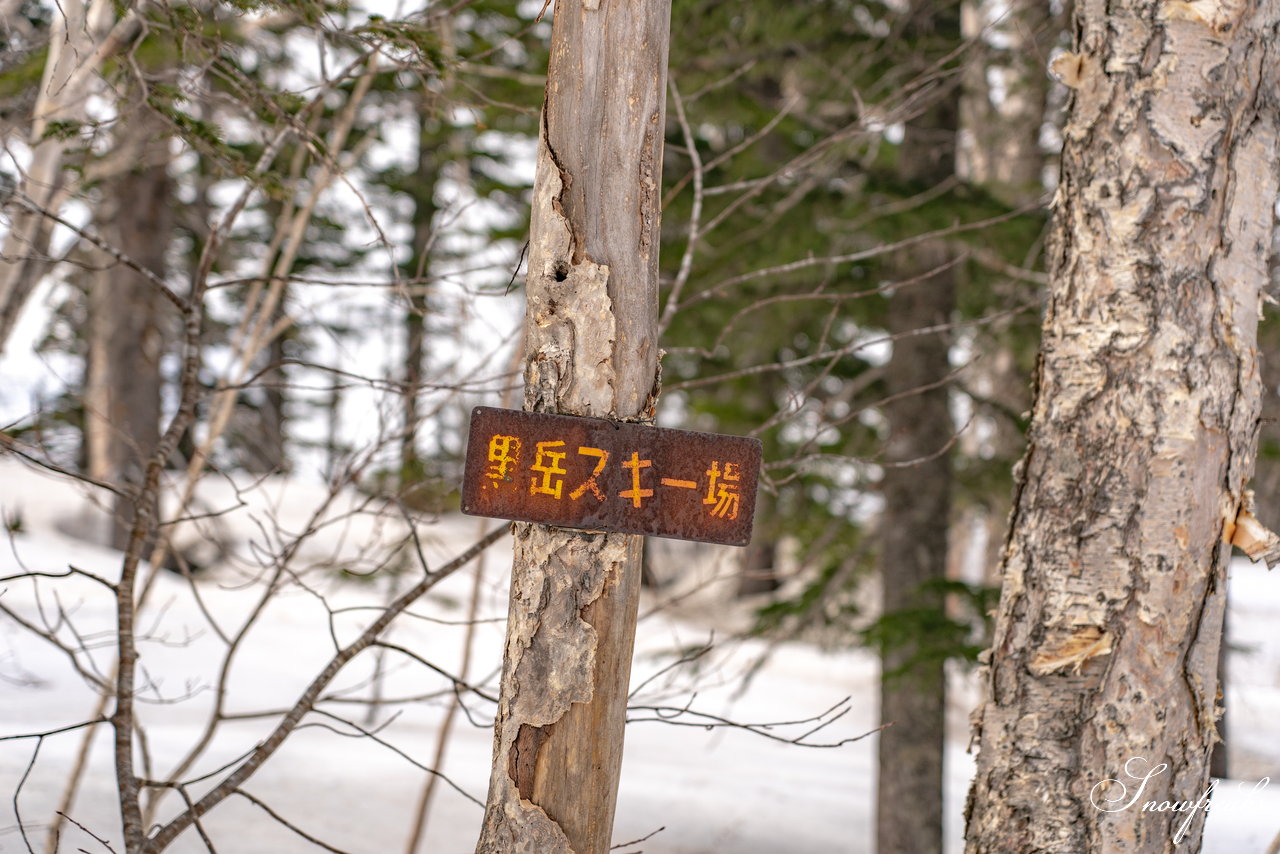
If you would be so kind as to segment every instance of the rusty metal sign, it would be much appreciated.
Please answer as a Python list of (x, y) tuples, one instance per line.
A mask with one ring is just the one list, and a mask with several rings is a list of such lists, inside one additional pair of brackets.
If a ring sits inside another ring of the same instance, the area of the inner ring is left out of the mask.
[(652, 427), (600, 419), (477, 407), (472, 412), (462, 495), (463, 513), (590, 530), (624, 532), (743, 546), (750, 543), (762, 449), (757, 439)]

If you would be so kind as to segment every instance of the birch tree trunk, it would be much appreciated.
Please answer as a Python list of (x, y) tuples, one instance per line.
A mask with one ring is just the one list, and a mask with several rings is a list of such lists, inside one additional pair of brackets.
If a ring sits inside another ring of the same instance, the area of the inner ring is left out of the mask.
[(43, 212), (57, 212), (74, 191), (64, 171), (64, 157), (72, 146), (83, 143), (75, 129), (87, 119), (87, 103), (100, 87), (98, 75), (104, 63), (130, 43), (139, 31), (139, 11), (144, 4), (137, 4), (116, 22), (114, 8), (108, 0), (68, 0), (57, 5), (51, 28), (48, 54), (33, 113), (29, 160), (17, 186), (17, 204), (7, 205), (8, 225), (0, 255), (0, 352), (4, 348), (23, 309), (45, 269), (52, 223)]
[(1075, 51), (1055, 62), (1055, 70), (1073, 90), (1050, 261), (1051, 284), (1028, 450), (1020, 466), (1004, 563), (1004, 586), (987, 674), (987, 699), (975, 722), (981, 752), (967, 810), (967, 852), (1178, 852), (1198, 850), (1206, 812), (1144, 812), (1144, 802), (1198, 802), (1208, 786), (1208, 762), (1215, 739), (1216, 675), (1230, 543), (1246, 545), (1257, 524), (1243, 511), (1261, 410), (1256, 331), (1277, 190), (1277, 48), (1280, 2), (1088, 2), (1076, 3)]
[[(526, 410), (651, 422), (658, 386), (657, 287), (661, 172), (671, 0), (561, 0), (556, 4), (534, 193), (526, 297)], [(478, 854), (606, 854), (610, 847), (640, 580), (642, 536), (560, 530), (538, 525), (515, 525), (515, 549), (507, 640), (487, 810), (477, 849)]]

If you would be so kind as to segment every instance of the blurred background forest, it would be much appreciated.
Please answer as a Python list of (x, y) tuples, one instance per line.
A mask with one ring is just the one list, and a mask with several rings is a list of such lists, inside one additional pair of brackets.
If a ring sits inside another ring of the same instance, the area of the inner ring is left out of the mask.
[[(520, 385), (512, 370), (533, 147), (549, 26), (539, 4), (468, 3), (413, 11), (254, 3), (116, 10), (93, 4), (60, 11), (33, 2), (9, 4), (1, 90), (6, 147), (7, 229), (4, 268), (4, 431), (14, 444), (103, 483), (135, 486), (163, 430), (189, 396), (195, 409), (166, 462), (167, 470), (279, 473), (353, 482), (427, 512), (454, 508), (467, 411)], [(762, 614), (763, 626), (796, 630), (847, 624), (842, 591), (876, 560), (870, 523), (879, 511), (889, 401), (932, 394), (933, 446), (918, 456), (952, 460), (955, 577), (990, 583), (1035, 351), (1046, 199), (1052, 190), (1056, 107), (1045, 68), (1064, 28), (1048, 11), (987, 10), (934, 4), (911, 12), (873, 4), (819, 3), (791, 8), (691, 2), (675, 4), (665, 185), (662, 424), (758, 436), (766, 442), (768, 497), (742, 580), (744, 594), (803, 581), (803, 591)], [(897, 341), (922, 363), (919, 377), (895, 375), (889, 359)], [(894, 314), (894, 293), (946, 293)], [(130, 508), (120, 501), (114, 542), (123, 546)], [(196, 376), (182, 387), (193, 353)], [(105, 43), (110, 55), (83, 53)]]
[[(101, 576), (141, 575), (137, 596), (115, 603), (123, 582), (97, 583), (106, 621), (86, 635), (54, 589), (87, 577), (62, 561), (3, 572), (31, 601), (0, 596), (0, 619), (39, 638), (76, 672), (88, 694), (56, 726), (93, 730), (120, 689), (118, 663), (138, 654), (109, 627), (165, 613), (166, 584), (246, 589), (257, 603), (228, 623), (207, 615), (219, 651), (205, 691), (145, 680), (161, 708), (194, 697), (208, 725), (192, 747), (157, 744), (146, 821), (166, 821), (238, 753), (218, 740), (236, 725), (228, 686), (236, 654), (272, 598), (293, 584), (324, 601), (334, 650), (343, 650), (326, 585), (348, 585), (369, 603), (397, 603), (419, 565), (441, 565), (497, 526), (429, 538), (455, 514), (470, 407), (518, 404), (522, 264), (551, 13), (540, 0), (408, 4), (248, 0), (196, 2), (0, 0), (0, 229), (0, 442), (6, 527), (18, 553), (37, 520), (15, 492), (29, 470), (61, 474), (84, 486), (85, 510), (57, 523), (78, 538), (124, 552)], [(661, 425), (760, 437), (766, 451), (753, 545), (741, 551), (651, 541), (644, 573), (652, 607), (695, 612), (720, 632), (714, 642), (681, 640), (654, 669), (745, 690), (788, 641), (870, 650), (883, 661), (885, 719), (910, 715), (938, 738), (934, 767), (899, 785), (930, 790), (940, 809), (947, 662), (973, 662), (986, 642), (1015, 462), (1021, 457), (1046, 277), (1042, 263), (1066, 90), (1049, 72), (1069, 38), (1069, 8), (1019, 0), (928, 3), (825, 0), (791, 4), (674, 0), (663, 188)], [(347, 732), (373, 738), (398, 708), (385, 669), (406, 650), (377, 646), (345, 696), (315, 694), (301, 710), (345, 708)], [(448, 720), (490, 700), (494, 676), (468, 675), (473, 630), (487, 617), (460, 587), (449, 618), (468, 631), (429, 700)], [(1280, 494), (1280, 431), (1266, 423), (1255, 488), (1259, 496)], [(741, 637), (754, 645), (730, 678), (705, 665), (703, 650)], [(27, 844), (53, 852), (64, 823), (43, 805)], [(0, 664), (20, 690), (41, 681), (16, 653)], [(49, 777), (76, 779), (80, 735), (67, 731), (66, 760)], [(1240, 750), (1246, 776), (1270, 773), (1272, 760)], [(48, 783), (49, 803), (74, 804), (77, 789)], [(1280, 352), (1274, 321), (1259, 330), (1268, 358)], [(279, 484), (311, 494), (311, 516), (289, 517), (304, 502)], [(18, 714), (28, 733), (47, 728)], [(1280, 414), (1273, 381), (1266, 406)]]

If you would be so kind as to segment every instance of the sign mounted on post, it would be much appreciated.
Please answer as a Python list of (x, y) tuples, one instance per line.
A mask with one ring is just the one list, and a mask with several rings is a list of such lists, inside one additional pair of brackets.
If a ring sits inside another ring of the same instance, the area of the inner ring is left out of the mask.
[(462, 495), (463, 513), (581, 529), (641, 534), (743, 546), (750, 543), (762, 449), (760, 440), (589, 418), (477, 407), (472, 412)]

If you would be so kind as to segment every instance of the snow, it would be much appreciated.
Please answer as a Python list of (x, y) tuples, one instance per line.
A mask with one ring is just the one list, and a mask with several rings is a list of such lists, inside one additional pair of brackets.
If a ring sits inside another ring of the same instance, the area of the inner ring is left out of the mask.
[[(258, 603), (286, 533), (312, 532), (281, 579), (282, 585), (239, 644), (228, 678), (228, 713), (277, 711), (290, 705), (338, 645), (353, 638), (392, 593), (385, 582), (343, 576), (339, 567), (367, 573), (384, 561), (408, 530), (405, 520), (351, 491), (339, 492), (318, 515), (325, 489), (280, 478), (253, 484), (211, 478), (198, 494), (200, 513), (235, 512), (187, 525), (176, 538), (189, 544), (216, 534), (234, 555), (191, 583), (170, 572), (158, 572), (141, 622), (141, 666), (148, 686), (140, 710), (155, 776), (166, 775), (200, 737), (212, 705), (226, 638), (234, 637)], [(656, 854), (798, 854), (872, 851), (875, 735), (837, 747), (797, 747), (741, 730), (638, 721), (629, 724), (614, 839), (620, 842), (652, 837), (617, 850)], [(373, 741), (336, 719), (313, 715), (243, 788), (282, 816), (344, 852), (402, 851), (426, 773), (400, 755), (430, 766), (448, 698), (448, 682), (402, 654), (385, 653), (384, 698), (428, 697), (382, 707)], [(868, 734), (876, 727), (877, 663), (864, 649), (825, 652), (802, 643), (718, 642), (714, 651), (650, 681), (632, 703), (681, 707), (748, 722), (790, 721), (847, 708), (847, 712), (810, 739), (827, 744)], [(1280, 607), (1280, 576), (1240, 563), (1231, 573), (1230, 736), (1238, 779), (1223, 783), (1213, 800), (1204, 850), (1213, 854), (1262, 853), (1280, 828), (1280, 639), (1271, 627)], [(111, 580), (119, 574), (120, 554), (87, 542), (102, 522), (88, 492), (77, 482), (4, 458), (0, 462), (0, 510), (22, 528), (0, 552), (0, 577), (30, 570), (61, 574), (69, 565)], [(495, 692), (503, 639), (509, 547), (502, 541), (430, 592), (393, 629), (389, 639), (454, 674), (461, 668), (468, 602), (480, 571), (478, 614), (469, 680)], [(65, 654), (0, 614), (0, 736), (47, 730), (82, 722), (93, 713), (94, 697)], [(475, 843), (490, 765), (492, 704), (469, 696), (466, 715), (456, 717), (441, 772), (459, 789), (438, 785), (421, 851), (467, 852)], [(25, 851), (12, 800), (38, 746), (39, 752), (17, 799), (34, 850), (43, 850), (45, 833), (84, 730), (44, 738), (0, 741), (0, 853)], [(64, 641), (73, 623), (86, 648), (75, 662), (90, 674), (109, 675), (114, 611), (109, 591), (85, 576), (0, 582), (0, 603), (29, 620), (43, 617)], [(637, 686), (733, 622), (714, 582), (640, 622), (633, 679)], [(231, 797), (201, 822), (218, 851), (255, 854), (319, 851), (245, 798)], [(960, 852), (963, 803), (974, 761), (966, 752), (968, 708), (977, 694), (971, 674), (953, 673), (946, 801), (948, 852)], [(118, 842), (108, 728), (100, 727), (72, 817), (107, 840)], [(266, 715), (225, 723), (187, 777), (213, 772), (264, 739), (278, 718)], [(425, 560), (434, 568), (449, 560), (495, 523), (448, 515), (417, 526)], [(365, 651), (348, 665), (326, 693), (367, 699), (375, 655)], [(713, 572), (721, 552), (684, 548), (677, 570), (693, 574)], [(108, 851), (81, 829), (66, 827), (60, 851)], [(365, 704), (329, 704), (322, 707), (365, 727)], [(407, 580), (420, 577), (412, 549), (395, 556)], [(170, 850), (208, 851), (190, 830)], [(767, 657), (744, 691), (741, 677), (767, 652)], [(172, 815), (180, 802), (170, 793), (160, 813)], [(770, 730), (793, 738), (809, 725)], [(911, 821), (912, 804), (902, 804), (902, 820)]]

